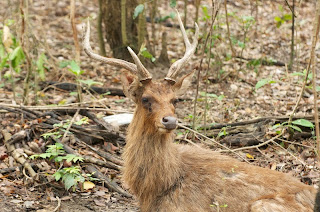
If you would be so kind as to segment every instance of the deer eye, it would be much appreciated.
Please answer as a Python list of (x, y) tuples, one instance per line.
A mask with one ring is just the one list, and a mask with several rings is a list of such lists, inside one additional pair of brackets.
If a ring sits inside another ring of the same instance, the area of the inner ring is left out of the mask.
[(145, 104), (149, 102), (149, 98), (145, 97), (144, 96), (141, 100), (143, 104)]

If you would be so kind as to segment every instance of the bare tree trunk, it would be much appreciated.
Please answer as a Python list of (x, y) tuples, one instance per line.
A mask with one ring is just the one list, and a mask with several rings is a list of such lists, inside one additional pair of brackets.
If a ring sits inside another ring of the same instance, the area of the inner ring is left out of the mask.
[[(109, 0), (105, 1), (106, 10), (104, 14), (105, 34), (107, 42), (110, 46), (113, 53), (113, 57), (126, 60), (131, 60), (131, 56), (127, 50), (127, 46), (123, 44), (122, 28), (125, 28), (121, 24), (121, 9), (121, 1)], [(126, 29), (127, 42), (132, 48), (136, 50), (139, 48), (137, 34), (137, 25), (132, 18), (134, 10), (137, 5), (137, 0), (126, 1), (125, 9), (126, 17), (126, 25), (125, 29)], [(124, 9), (123, 5), (122, 9)]]
[(103, 36), (102, 24), (103, 20), (103, 16), (105, 8), (105, 1), (103, 0), (99, 0), (99, 12), (97, 22), (97, 27), (99, 42), (100, 53), (102, 56), (106, 56), (105, 44)]
[(122, 43), (125, 46), (129, 45), (128, 44), (127, 34), (126, 27), (126, 0), (121, 0), (121, 27)]
[[(141, 45), (144, 43), (146, 35), (146, 26), (145, 9), (140, 15), (139, 13), (138, 22), (138, 49), (140, 49)], [(144, 4), (145, 2), (145, 0), (139, 0), (139, 4)]]
[(154, 48), (156, 43), (156, 39), (155, 26), (155, 17), (157, 10), (157, 0), (153, 0), (152, 5), (151, 14), (150, 12), (151, 24), (151, 28), (152, 32), (151, 30), (152, 36), (151, 34), (152, 39), (153, 45), (152, 45), (150, 50), (153, 55), (155, 54), (155, 48)]
[(195, 0), (196, 13), (195, 16), (195, 22), (198, 23), (199, 13), (199, 9), (201, 0)]
[(78, 35), (76, 27), (75, 18), (75, 0), (71, 0), (70, 5), (70, 18), (72, 29), (74, 42), (75, 48), (75, 60), (78, 64), (80, 61), (80, 47), (78, 39)]

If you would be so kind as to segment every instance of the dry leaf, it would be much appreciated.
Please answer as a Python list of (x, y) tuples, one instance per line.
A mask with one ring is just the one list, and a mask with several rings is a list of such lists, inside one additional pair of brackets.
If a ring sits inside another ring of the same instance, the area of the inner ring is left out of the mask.
[(7, 52), (11, 52), (13, 50), (11, 49), (10, 48), (10, 47), (13, 43), (11, 36), (10, 30), (9, 27), (8, 28), (5, 24), (3, 27), (3, 37), (2, 41)]
[(85, 181), (83, 184), (83, 188), (84, 190), (88, 190), (94, 188), (95, 186), (95, 184), (89, 181)]
[(254, 159), (254, 156), (250, 155), (252, 154), (246, 153), (246, 157), (249, 159)]

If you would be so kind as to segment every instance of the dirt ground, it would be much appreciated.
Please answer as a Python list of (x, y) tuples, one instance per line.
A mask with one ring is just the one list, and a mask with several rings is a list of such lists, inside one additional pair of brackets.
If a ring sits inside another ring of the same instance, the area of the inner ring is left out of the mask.
[[(302, 73), (308, 63), (310, 55), (315, 8), (315, 1), (301, 1), (296, 8), (296, 58), (293, 71), (282, 65), (248, 65), (248, 61), (239, 58), (225, 59), (231, 54), (227, 36), (223, 4), (215, 22), (216, 26), (213, 34), (217, 35), (213, 43), (214, 60), (210, 66), (208, 77), (206, 77), (207, 59), (203, 61), (196, 117), (196, 125), (203, 125), (203, 118), (206, 113), (207, 124), (216, 124), (241, 122), (263, 117), (279, 117), (291, 115), (302, 85), (302, 77), (292, 73)], [(74, 192), (66, 191), (61, 183), (47, 180), (34, 182), (27, 178), (23, 170), (17, 169), (16, 171), (0, 175), (0, 205), (1, 211), (67, 211), (139, 211), (138, 204), (134, 198), (127, 198), (106, 188), (102, 183), (96, 183), (94, 190), (82, 191), (78, 189)], [(283, 1), (258, 1), (257, 14), (253, 1), (244, 1), (228, 1), (228, 11), (236, 15), (229, 18), (231, 32), (239, 41), (244, 36), (239, 17), (252, 15), (256, 20), (247, 33), (246, 47), (242, 53), (242, 57), (255, 59), (264, 58), (280, 61), (288, 65), (290, 56), (291, 32), (291, 21), (286, 21), (277, 29), (275, 18), (291, 12)], [(36, 0), (30, 1), (29, 8), (31, 35), (37, 36), (38, 43), (30, 43), (30, 48), (46, 54), (50, 61), (46, 75), (46, 81), (75, 82), (74, 76), (65, 68), (58, 67), (60, 62), (74, 59), (74, 45), (69, 16), (69, 0)], [(309, 136), (302, 136), (289, 140), (278, 140), (279, 145), (271, 143), (261, 148), (254, 148), (238, 152), (252, 164), (292, 174), (304, 182), (317, 187), (320, 175), (319, 165), (315, 153), (315, 140)], [(121, 88), (119, 69), (93, 61), (81, 51), (81, 69), (85, 70), (82, 79), (90, 79), (102, 83), (101, 87)], [(104, 96), (85, 93), (82, 100), (92, 106), (103, 106), (114, 113), (133, 112), (134, 106), (133, 102), (122, 96)], [(184, 47), (180, 30), (157, 24), (156, 54), (160, 54), (161, 40), (161, 32), (168, 31), (168, 54), (170, 60), (176, 60), (184, 55)], [(68, 104), (75, 107), (76, 99), (70, 92), (57, 89), (43, 89), (37, 94), (31, 93), (30, 95), (39, 95), (38, 106)], [(21, 114), (5, 111), (0, 108), (0, 129), (15, 133), (34, 124), (35, 120), (25, 120)], [(185, 125), (190, 126), (192, 122), (196, 84), (195, 77), (191, 87), (181, 98), (184, 100), (178, 103), (176, 111), (180, 122)], [(76, 20), (80, 38), (84, 22), (88, 16), (96, 21), (99, 8), (98, 1), (81, 0), (76, 2)], [(17, 20), (19, 4), (15, 1), (0, 1), (0, 29), (2, 29), (4, 20), (10, 19)], [(204, 15), (201, 9), (199, 23), (201, 37), (198, 50), (190, 63), (184, 69), (189, 70), (200, 65), (204, 35), (209, 23), (203, 19)], [(313, 95), (310, 88), (307, 88), (299, 105), (295, 115), (305, 117), (313, 115)], [(14, 102), (11, 84), (3, 78), (0, 81), (0, 104), (20, 104), (20, 102)], [(0, 135), (0, 170), (18, 165), (7, 152)], [(121, 186), (121, 173), (104, 167), (100, 171)], [(91, 25), (91, 44), (95, 52), (99, 52), (97, 31), (95, 25)], [(73, 147), (80, 153), (99, 157), (82, 144), (72, 143)], [(187, 143), (182, 138), (192, 138), (187, 130), (178, 129), (176, 142)], [(22, 86), (26, 70), (16, 76), (17, 82), (16, 93), (23, 93)], [(167, 69), (160, 67), (154, 67), (149, 70), (156, 78), (163, 77)], [(163, 16), (171, 12), (168, 2), (161, 2), (159, 6), (159, 13)], [(193, 15), (188, 16), (187, 25), (192, 27), (195, 10), (194, 5), (188, 4), (188, 12)], [(260, 79), (271, 79), (275, 82), (258, 89), (253, 88)], [(269, 123), (263, 141), (275, 136), (275, 131)], [(210, 82), (207, 89), (208, 97), (207, 109), (205, 112), (204, 95), (206, 78)], [(206, 148), (222, 150), (218, 147), (201, 143), (202, 138), (197, 138), (193, 141)], [(117, 157), (121, 156), (123, 142), (112, 151)], [(104, 149), (109, 141), (91, 144), (98, 149)], [(43, 177), (52, 174), (52, 170), (46, 171), (39, 169)], [(177, 1), (178, 10), (183, 12), (183, 1)], [(93, 112), (99, 117), (107, 115), (105, 111)], [(58, 114), (65, 119), (72, 119), (72, 115)], [(217, 137), (215, 132), (207, 131), (209, 137)], [(235, 44), (236, 53), (240, 54), (241, 48)], [(201, 1), (203, 5), (210, 5), (212, 1)], [(316, 57), (320, 54), (319, 45), (316, 46)], [(19, 29), (19, 23), (12, 27), (12, 31)], [(120, 134), (125, 135), (125, 129), (120, 129)], [(233, 157), (238, 157), (233, 153), (225, 153)], [(225, 145), (234, 149), (240, 146)], [(107, 46), (107, 56), (112, 56)], [(282, 139), (289, 139), (288, 133)], [(9, 70), (1, 71), (2, 76)], [(33, 137), (28, 143), (37, 139)], [(39, 159), (36, 163), (43, 163)]]

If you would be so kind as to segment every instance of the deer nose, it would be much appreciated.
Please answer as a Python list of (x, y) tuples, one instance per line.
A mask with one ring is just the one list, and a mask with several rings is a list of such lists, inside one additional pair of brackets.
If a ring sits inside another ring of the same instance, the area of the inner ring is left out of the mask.
[(164, 117), (162, 118), (162, 122), (161, 122), (164, 126), (166, 129), (171, 130), (175, 129), (177, 125), (177, 119), (175, 117), (169, 116)]

